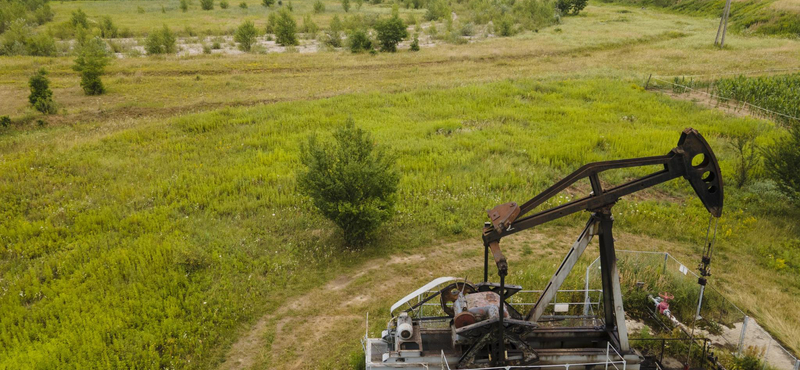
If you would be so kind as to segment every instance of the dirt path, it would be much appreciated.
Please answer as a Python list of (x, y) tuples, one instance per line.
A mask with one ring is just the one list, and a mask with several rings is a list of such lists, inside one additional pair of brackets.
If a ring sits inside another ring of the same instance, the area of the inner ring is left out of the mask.
[[(364, 335), (366, 313), (388, 309), (392, 302), (436, 277), (445, 276), (465, 276), (474, 281), (480, 278), (476, 271), (482, 268), (482, 248), (479, 240), (467, 240), (424, 249), (416, 254), (402, 254), (371, 260), (355, 270), (341, 275), (325, 285), (289, 301), (276, 310), (264, 316), (231, 347), (220, 370), (273, 368), (298, 369), (325, 367), (341, 368), (347, 365), (345, 358), (328, 358), (327, 354), (355, 353), (360, 355), (361, 349), (356, 339)], [(567, 249), (571, 236), (564, 236), (562, 241), (551, 246), (545, 246), (545, 241), (552, 241), (543, 234), (530, 233), (522, 237), (511, 237), (504, 241), (507, 255), (512, 258), (519, 255), (523, 244), (530, 247), (537, 254), (547, 254), (554, 248)], [(387, 318), (372, 315), (369, 320), (373, 323)]]

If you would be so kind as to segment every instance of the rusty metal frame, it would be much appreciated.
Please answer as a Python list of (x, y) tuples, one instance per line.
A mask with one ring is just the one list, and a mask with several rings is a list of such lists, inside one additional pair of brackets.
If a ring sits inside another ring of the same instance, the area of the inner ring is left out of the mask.
[[(687, 128), (682, 132), (677, 146), (665, 155), (621, 160), (598, 162), (585, 165), (520, 206), (516, 202), (504, 203), (486, 212), (491, 220), (483, 228), (484, 254), (484, 282), (488, 282), (488, 262), (490, 250), (497, 267), (500, 280), (500, 300), (496, 334), (484, 336), (479, 342), (484, 343), (491, 337), (495, 338), (492, 348), (494, 365), (506, 364), (505, 351), (506, 330), (503, 314), (506, 299), (505, 278), (508, 273), (508, 263), (500, 248), (499, 242), (502, 238), (547, 222), (582, 211), (592, 211), (592, 223), (597, 223), (599, 239), (605, 313), (605, 328), (610, 341), (623, 352), (629, 351), (612, 231), (613, 223), (611, 208), (623, 196), (681, 177), (686, 179), (710, 214), (715, 217), (721, 217), (724, 197), (722, 177), (716, 157), (705, 139), (695, 129)], [(663, 169), (642, 177), (608, 189), (603, 188), (599, 174), (607, 170), (646, 166), (661, 165)], [(579, 180), (588, 178), (593, 192), (588, 196), (523, 217)], [(535, 319), (538, 302), (525, 317)], [(558, 279), (558, 271), (551, 282)]]

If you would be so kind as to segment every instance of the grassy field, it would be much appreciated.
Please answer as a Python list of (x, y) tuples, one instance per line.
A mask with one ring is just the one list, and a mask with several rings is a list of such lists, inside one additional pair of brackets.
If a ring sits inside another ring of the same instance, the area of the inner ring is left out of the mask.
[[(480, 252), (479, 232), (487, 208), (506, 201), (524, 201), (585, 162), (663, 154), (675, 146), (680, 130), (694, 126), (710, 140), (726, 174), (733, 169), (732, 135), (757, 129), (759, 144), (769, 144), (784, 130), (768, 121), (732, 117), (641, 89), (648, 75), (711, 74), (739, 70), (800, 67), (800, 41), (731, 34), (724, 51), (712, 48), (716, 21), (613, 5), (593, 4), (582, 16), (565, 18), (563, 24), (510, 38), (491, 39), (466, 45), (440, 45), (415, 53), (360, 55), (338, 52), (227, 56), (132, 58), (114, 60), (105, 79), (110, 93), (99, 97), (82, 96), (69, 58), (0, 57), (0, 115), (10, 115), (16, 124), (0, 132), (0, 335), (0, 368), (78, 368), (101, 367), (172, 368), (237, 368), (236, 359), (228, 355), (256, 322), (263, 322), (243, 363), (258, 368), (348, 367), (363, 329), (360, 312), (370, 312), (375, 330), (383, 325), (388, 304), (430, 277), (475, 269), (476, 265), (459, 265), (460, 257), (475, 258)], [(797, 212), (761, 178), (743, 190), (728, 186), (712, 283), (751, 313), (790, 348), (800, 350), (800, 322), (793, 309), (800, 293), (800, 274), (775, 264), (778, 251), (798, 245)], [(397, 214), (373, 245), (361, 251), (342, 250), (340, 236), (295, 189), (299, 144), (314, 131), (325, 137), (349, 117), (398, 155), (401, 184)], [(708, 216), (685, 183), (675, 181), (622, 201), (615, 207), (617, 228), (630, 249), (669, 250), (686, 261), (697, 261)], [(569, 218), (508, 243), (513, 255), (541, 257), (541, 264), (556, 263), (583, 215)], [(25, 107), (27, 77), (38, 65), (49, 68), (61, 114), (44, 118)], [(332, 329), (341, 338), (329, 358), (314, 349), (325, 337), (301, 336), (284, 318), (308, 329), (323, 312), (347, 316)], [(372, 291), (353, 303), (336, 296), (340, 306), (303, 295), (364, 271), (342, 292)], [(510, 281), (533, 282), (547, 274), (522, 261)], [(392, 255), (423, 255), (382, 270), (369, 269), (368, 261), (392, 261)], [(410, 274), (394, 291), (379, 289), (386, 276)], [(642, 173), (632, 170), (615, 172), (606, 180), (615, 183)], [(294, 337), (297, 348), (281, 345), (283, 336)], [(52, 4), (60, 16), (72, 3)], [(244, 12), (233, 4), (229, 12)], [(43, 128), (33, 121), (48, 120)], [(253, 3), (248, 11), (262, 11)]]
[[(179, 34), (187, 36), (190, 32), (205, 35), (219, 35), (232, 34), (243, 21), (251, 20), (262, 30), (266, 24), (267, 15), (279, 8), (277, 4), (270, 7), (263, 7), (260, 0), (229, 1), (231, 6), (226, 9), (219, 8), (219, 1), (215, 1), (215, 9), (206, 11), (200, 8), (199, 2), (191, 1), (188, 12), (182, 12), (177, 0), (167, 1), (101, 1), (70, 1), (53, 3), (52, 7), (56, 15), (52, 24), (67, 22), (73, 11), (80, 9), (87, 13), (90, 19), (96, 19), (101, 16), (110, 16), (121, 30), (127, 29), (133, 37), (141, 37), (166, 24)], [(345, 12), (340, 1), (324, 0), (325, 12), (314, 15), (313, 8), (314, 1), (300, 0), (291, 2), (295, 15), (312, 14), (312, 18), (320, 27), (327, 27), (334, 14), (342, 18), (348, 15), (359, 14), (363, 16), (378, 15), (390, 15), (392, 3), (370, 4), (367, 0), (358, 11), (354, 0), (349, 12)], [(400, 15), (405, 19), (409, 13), (421, 18), (425, 9), (402, 9)], [(239, 8), (242, 1), (247, 4), (247, 9)], [(290, 1), (285, 1), (287, 7)]]

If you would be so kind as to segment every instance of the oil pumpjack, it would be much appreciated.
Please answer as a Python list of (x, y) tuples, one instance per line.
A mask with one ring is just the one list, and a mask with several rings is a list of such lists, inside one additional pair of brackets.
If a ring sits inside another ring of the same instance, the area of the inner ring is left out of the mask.
[[(721, 217), (723, 205), (723, 184), (717, 159), (707, 142), (695, 129), (687, 128), (682, 132), (677, 146), (665, 155), (590, 163), (577, 170), (523, 204), (512, 202), (499, 205), (488, 211), (489, 221), (483, 227), (484, 258), (483, 281), (474, 285), (464, 279), (446, 277), (435, 279), (397, 302), (391, 308), (392, 317), (380, 338), (365, 338), (364, 346), (367, 368), (394, 368), (413, 369), (452, 368), (471, 369), (493, 367), (555, 367), (600, 368), (613, 357), (624, 361), (627, 370), (638, 370), (643, 357), (629, 345), (614, 244), (612, 208), (621, 197), (681, 177), (687, 180), (711, 216)], [(505, 283), (510, 267), (500, 247), (502, 238), (580, 211), (588, 211), (590, 215), (585, 227), (537, 299), (524, 314), (516, 310), (523, 305), (509, 301), (523, 287)], [(599, 238), (599, 254), (602, 288), (601, 296), (602, 312), (592, 325), (553, 327), (540, 321), (564, 281), (594, 236)], [(659, 165), (659, 171), (606, 189), (599, 176), (606, 170)], [(552, 208), (527, 215), (577, 181), (588, 178), (592, 190), (589, 195)], [(489, 282), (490, 252), (497, 268), (499, 282)], [(440, 302), (433, 315), (426, 315), (423, 309), (437, 296)], [(707, 271), (711, 253), (703, 256), (702, 267)]]

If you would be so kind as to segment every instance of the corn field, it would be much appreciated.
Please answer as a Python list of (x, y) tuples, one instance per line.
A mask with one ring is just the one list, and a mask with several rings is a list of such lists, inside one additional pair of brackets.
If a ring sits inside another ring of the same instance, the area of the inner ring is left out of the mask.
[(753, 77), (748, 77), (741, 75), (737, 77), (716, 80), (713, 85), (714, 94), (724, 98), (747, 103), (764, 108), (772, 112), (760, 111), (777, 122), (788, 124), (798, 121), (796, 117), (800, 117), (800, 73), (786, 75)]

